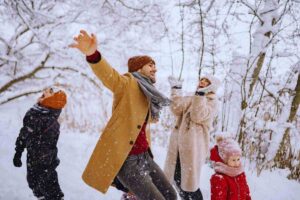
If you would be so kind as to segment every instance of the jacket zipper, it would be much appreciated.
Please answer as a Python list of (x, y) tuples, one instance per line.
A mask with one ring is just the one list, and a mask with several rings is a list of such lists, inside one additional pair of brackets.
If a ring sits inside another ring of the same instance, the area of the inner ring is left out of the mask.
[(242, 200), (240, 198), (240, 188), (236, 180), (236, 177), (234, 177), (234, 179), (238, 189), (238, 200)]

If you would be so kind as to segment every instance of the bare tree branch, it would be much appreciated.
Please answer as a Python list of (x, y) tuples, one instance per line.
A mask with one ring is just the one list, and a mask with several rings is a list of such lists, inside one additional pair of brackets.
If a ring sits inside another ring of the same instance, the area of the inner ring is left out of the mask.
[(128, 9), (139, 12), (144, 12), (145, 13), (144, 9), (148, 6), (144, 6), (143, 8), (137, 8), (130, 6), (129, 6), (122, 0), (118, 0), (116, 1), (122, 4), (120, 5), (122, 5)]
[(247, 3), (242, 0), (241, 1), (242, 5), (243, 4), (250, 9), (253, 13), (259, 20), (261, 23), (262, 25), (264, 22), (261, 18), (259, 14), (258, 15), (257, 10), (255, 10)]
[(283, 17), (286, 13), (287, 10), (289, 10), (290, 10), (291, 6), (291, 4), (288, 9), (287, 8), (287, 6), (290, 1), (291, 0), (287, 0), (285, 4), (285, 6), (282, 12), (278, 18), (276, 23), (280, 22)]
[(184, 32), (185, 34), (184, 29), (184, 5), (182, 5), (180, 0), (179, 1), (180, 16), (181, 22), (181, 53), (182, 57), (181, 68), (178, 80), (182, 79), (181, 78), (184, 66), (185, 57), (184, 42)]
[(14, 85), (25, 80), (26, 79), (33, 77), (36, 73), (42, 69), (43, 69), (44, 66), (47, 60), (49, 59), (50, 55), (51, 54), (47, 54), (45, 58), (41, 63), (41, 65), (40, 65), (34, 69), (30, 72), (22, 76), (12, 80), (5, 84), (1, 87), (0, 88), (0, 94), (2, 93)]
[(45, 66), (43, 69), (43, 70), (48, 69), (65, 71), (69, 71), (78, 73), (82, 76), (86, 78), (96, 87), (101, 90), (102, 90), (102, 89), (98, 83), (93, 79), (86, 74), (82, 72), (81, 72), (78, 70), (71, 67), (65, 67), (49, 66)]
[(9, 98), (5, 100), (0, 102), (0, 105), (2, 105), (9, 102), (17, 99), (24, 96), (28, 96), (30, 95), (39, 93), (43, 91), (44, 90), (35, 90), (37, 91), (32, 91), (19, 94)]
[(200, 19), (200, 24), (201, 36), (201, 40), (202, 48), (199, 49), (201, 49), (200, 56), (200, 60), (198, 74), (198, 78), (200, 78), (201, 77), (202, 65), (204, 53), (205, 48), (204, 33), (203, 19), (203, 15), (201, 6), (201, 2), (202, 1), (198, 0), (199, 11)]

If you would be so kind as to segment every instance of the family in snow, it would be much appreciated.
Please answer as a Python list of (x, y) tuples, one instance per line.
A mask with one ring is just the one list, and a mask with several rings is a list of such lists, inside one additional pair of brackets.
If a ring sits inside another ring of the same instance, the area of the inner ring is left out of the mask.
[[(216, 139), (216, 145), (209, 151), (209, 134), (213, 121), (217, 114), (218, 106), (216, 92), (220, 84), (219, 80), (213, 76), (209, 75), (201, 77), (195, 93), (189, 96), (182, 96), (182, 81), (172, 77), (168, 78), (171, 89), (171, 99), (165, 96), (155, 88), (157, 70), (155, 61), (147, 55), (131, 57), (128, 61), (128, 73), (121, 75), (109, 64), (97, 48), (97, 41), (96, 36), (81, 30), (79, 35), (74, 38), (75, 43), (69, 46), (81, 51), (95, 74), (113, 94), (113, 100), (112, 115), (101, 135), (83, 173), (82, 177), (86, 184), (105, 194), (109, 187), (113, 186), (124, 192), (122, 199), (133, 200), (177, 200), (177, 192), (182, 200), (202, 200), (203, 198), (200, 188), (200, 179), (201, 169), (209, 155), (215, 171), (211, 178), (211, 200), (251, 200), (250, 193), (241, 161), (241, 150), (238, 144), (234, 139), (220, 135)], [(13, 163), (17, 168), (22, 166), (21, 157), (25, 147), (27, 151), (27, 181), (34, 194), (38, 199), (49, 200), (63, 200), (64, 196), (59, 184), (56, 169), (60, 162), (57, 156), (57, 142), (60, 134), (58, 118), (67, 101), (67, 97), (64, 91), (55, 87), (46, 89), (33, 107), (26, 114), (23, 121), (23, 126), (17, 139)], [(172, 112), (176, 117), (176, 124), (172, 133), (170, 139), (164, 170), (154, 161), (151, 146), (150, 124), (158, 122), (160, 117), (160, 111), (165, 106), (170, 106)]]

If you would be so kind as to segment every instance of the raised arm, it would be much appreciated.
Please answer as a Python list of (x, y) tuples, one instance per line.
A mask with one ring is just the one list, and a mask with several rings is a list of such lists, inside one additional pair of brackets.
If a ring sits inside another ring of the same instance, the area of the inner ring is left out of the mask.
[(86, 54), (87, 60), (88, 62), (96, 76), (101, 80), (104, 85), (114, 93), (121, 91), (128, 82), (128, 77), (126, 76), (121, 75), (113, 68), (110, 65), (101, 55), (97, 50), (97, 39), (95, 35), (93, 34), (92, 33), (90, 37), (87, 32), (83, 30), (81, 30), (79, 35), (76, 37), (74, 37), (75, 43), (71, 44), (70, 47), (79, 49), (85, 56)]
[(182, 114), (185, 107), (185, 102), (183, 97), (182, 96), (182, 86), (183, 80), (179, 80), (172, 76), (169, 76), (168, 79), (168, 81), (171, 87), (171, 102), (172, 100), (171, 106), (171, 110), (176, 116), (180, 116)]
[(196, 95), (192, 97), (191, 114), (191, 120), (196, 123), (201, 123), (207, 120), (211, 119), (216, 115), (218, 107), (217, 100), (216, 101), (215, 97), (211, 98), (208, 97), (203, 95), (199, 96), (200, 95)]
[(183, 112), (185, 107), (185, 100), (183, 96), (182, 98), (182, 92), (180, 87), (180, 89), (174, 88), (172, 88), (171, 91), (171, 102), (172, 100), (171, 106), (171, 110), (176, 116), (180, 116)]

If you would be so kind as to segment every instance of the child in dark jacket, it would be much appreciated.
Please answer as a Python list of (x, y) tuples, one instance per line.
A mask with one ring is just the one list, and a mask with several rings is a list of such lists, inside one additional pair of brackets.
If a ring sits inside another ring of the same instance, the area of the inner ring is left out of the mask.
[(240, 159), (241, 155), (241, 150), (237, 142), (230, 138), (225, 138), (221, 136), (217, 136), (217, 145), (212, 148), (210, 158), (213, 164), (214, 169), (216, 173), (212, 175), (210, 182), (211, 182), (211, 200), (251, 200), (250, 192), (249, 189), (243, 167)]
[(21, 157), (25, 147), (27, 150), (27, 179), (29, 186), (32, 190), (34, 195), (39, 199), (48, 200), (62, 200), (64, 196), (59, 185), (56, 169), (60, 162), (57, 156), (57, 144), (60, 132), (60, 126), (58, 119), (62, 109), (66, 103), (66, 94), (61, 90), (54, 91), (56, 88), (48, 88), (44, 90), (42, 97), (39, 98), (38, 103), (31, 108), (27, 112), (23, 120), (23, 126), (16, 141), (15, 154), (13, 160), (13, 164), (17, 167), (22, 167)]

